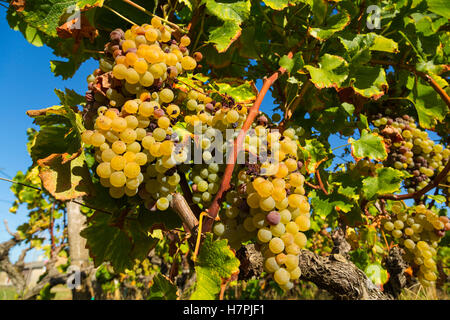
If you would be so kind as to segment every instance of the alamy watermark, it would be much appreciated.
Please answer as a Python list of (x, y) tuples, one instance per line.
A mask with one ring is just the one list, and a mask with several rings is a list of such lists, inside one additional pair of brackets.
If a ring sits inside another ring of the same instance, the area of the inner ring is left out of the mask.
[(371, 5), (367, 8), (366, 13), (368, 14), (367, 18), (366, 23), (367, 28), (371, 30), (376, 29), (381, 29), (381, 9), (379, 6), (375, 5)]

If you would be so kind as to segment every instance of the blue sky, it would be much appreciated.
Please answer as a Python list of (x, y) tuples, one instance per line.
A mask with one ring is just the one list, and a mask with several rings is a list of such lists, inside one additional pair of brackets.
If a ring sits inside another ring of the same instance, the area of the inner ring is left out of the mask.
[[(26, 171), (31, 162), (26, 149), (26, 129), (32, 126), (32, 120), (24, 113), (30, 109), (40, 109), (54, 105), (59, 102), (57, 97), (54, 93), (54, 89), (71, 88), (82, 94), (86, 91), (86, 78), (96, 67), (95, 61), (87, 61), (77, 73), (74, 78), (66, 81), (55, 77), (51, 73), (49, 61), (56, 58), (52, 55), (52, 50), (47, 47), (36, 47), (28, 43), (24, 38), (21, 33), (10, 29), (5, 18), (5, 9), (0, 8), (0, 33), (2, 37), (0, 44), (0, 49), (2, 53), (2, 59), (0, 59), (0, 90), (2, 115), (0, 119), (0, 134), (2, 138), (0, 144), (0, 177), (13, 178), (18, 170)], [(10, 183), (0, 181), (0, 242), (10, 239), (2, 220), (7, 220), (11, 230), (15, 230), (16, 227), (26, 221), (27, 208), (20, 208), (16, 215), (9, 213), (9, 208), (15, 198), (10, 190)], [(35, 260), (36, 254), (29, 254), (26, 260)], [(19, 250), (13, 250), (12, 259), (16, 259)]]

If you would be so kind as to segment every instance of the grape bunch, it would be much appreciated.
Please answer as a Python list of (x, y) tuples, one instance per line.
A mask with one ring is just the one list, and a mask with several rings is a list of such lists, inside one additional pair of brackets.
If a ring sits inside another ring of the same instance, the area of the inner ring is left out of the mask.
[(430, 286), (437, 278), (436, 270), (437, 271), (435, 259), (439, 242), (444, 235), (446, 231), (450, 230), (450, 226), (449, 219), (445, 216), (439, 216), (432, 210), (428, 209), (422, 204), (414, 207), (406, 208), (399, 202), (395, 202), (392, 206), (393, 217), (389, 220), (384, 221), (383, 228), (392, 235), (402, 247), (406, 248), (406, 252), (405, 259), (413, 265), (419, 280), (425, 286)]
[[(159, 18), (154, 17), (149, 25), (135, 26), (125, 32), (119, 29), (113, 31), (110, 35), (111, 40), (106, 47), (106, 57), (100, 60), (100, 69), (88, 77), (89, 89), (87, 96), (89, 110), (95, 110), (93, 129), (82, 132), (82, 140), (85, 144), (95, 146), (95, 158), (98, 163), (96, 171), (102, 185), (108, 188), (112, 198), (120, 198), (125, 195), (131, 197), (138, 194), (145, 202), (148, 209), (167, 210), (172, 194), (181, 180), (176, 165), (184, 162), (188, 158), (186, 149), (179, 146), (180, 137), (175, 128), (180, 116), (186, 94), (175, 89), (176, 78), (184, 72), (194, 70), (198, 62), (189, 53), (188, 46), (191, 40), (186, 36), (181, 37), (179, 43), (172, 39), (172, 31), (168, 26), (164, 26)], [(195, 95), (199, 101), (207, 102), (207, 95)], [(110, 87), (104, 88), (105, 79), (109, 79)]]
[(236, 247), (247, 240), (256, 239), (260, 245), (264, 258), (264, 265), (267, 272), (273, 273), (274, 279), (285, 291), (293, 288), (293, 282), (301, 276), (301, 271), (298, 265), (300, 250), (306, 246), (307, 240), (304, 232), (310, 228), (310, 206), (303, 185), (305, 180), (303, 163), (299, 159), (298, 137), (304, 132), (302, 128), (296, 127), (287, 128), (281, 135), (278, 131), (267, 131), (267, 118), (263, 116), (254, 127), (254, 135), (247, 135), (244, 145), (245, 151), (249, 154), (259, 155), (256, 163), (249, 163), (241, 167), (236, 180), (236, 190), (229, 191), (226, 196), (228, 207), (220, 213), (221, 221), (215, 224), (213, 230), (216, 235), (230, 240), (230, 245)]
[[(194, 154), (192, 170), (189, 177), (193, 183), (191, 187), (193, 194), (193, 202), (197, 204), (202, 208), (208, 207), (220, 187), (221, 173), (224, 169), (227, 153), (233, 145), (233, 142), (247, 117), (247, 107), (235, 103), (235, 100), (225, 95), (222, 102), (217, 102), (208, 97), (207, 101), (199, 101), (197, 96), (198, 92), (193, 90), (188, 93), (188, 99), (186, 103), (186, 114), (184, 118), (187, 130), (194, 139), (191, 150), (197, 148), (198, 160)], [(232, 132), (231, 136), (227, 138), (227, 129)]]
[(418, 128), (413, 117), (406, 115), (393, 119), (389, 117), (384, 117), (379, 114), (373, 122), (374, 126), (378, 127), (379, 132), (383, 135), (390, 150), (388, 158), (385, 163), (386, 166), (391, 166), (399, 170), (405, 170), (413, 176), (406, 179), (404, 183), (408, 193), (412, 193), (423, 188), (428, 185), (435, 175), (441, 172), (450, 158), (450, 149), (446, 148), (441, 144), (437, 144), (429, 138), (428, 133)]

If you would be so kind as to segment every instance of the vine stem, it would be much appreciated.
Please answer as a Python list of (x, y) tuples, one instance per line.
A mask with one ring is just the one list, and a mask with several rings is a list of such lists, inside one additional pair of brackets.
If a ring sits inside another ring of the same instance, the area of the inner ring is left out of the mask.
[(377, 197), (380, 199), (398, 200), (413, 199), (418, 199), (426, 193), (439, 185), (439, 184), (447, 175), (450, 170), (450, 161), (449, 161), (441, 172), (425, 187), (413, 193), (410, 193), (401, 195), (389, 194), (384, 195)]
[[(224, 194), (231, 188), (230, 183), (235, 166), (238, 154), (242, 149), (243, 142), (246, 134), (259, 112), (260, 106), (267, 92), (274, 82), (278, 79), (279, 75), (285, 73), (287, 69), (281, 67), (268, 78), (265, 78), (262, 88), (250, 110), (248, 115), (241, 129), (237, 138), (234, 140), (233, 151), (229, 156), (227, 160), (227, 164), (221, 184), (220, 188), (215, 197), (208, 210), (208, 216), (212, 219), (208, 219), (202, 226), (202, 233), (210, 231), (215, 218), (217, 217)], [(292, 51), (288, 53), (288, 57), (292, 58), (293, 54)]]
[[(12, 180), (0, 177), (0, 181), (1, 180), (24, 186), (30, 188), (40, 191), (44, 191), (41, 188), (33, 186), (27, 184)], [(112, 215), (113, 214), (109, 212), (102, 209), (99, 209), (85, 204), (79, 201), (75, 200), (70, 200), (73, 202), (87, 208), (101, 212)]]
[(134, 7), (150, 16), (156, 17), (163, 21), (169, 25), (173, 27), (179, 31), (183, 33), (187, 33), (187, 31), (186, 31), (181, 28), (176, 24), (171, 22), (166, 19), (160, 17), (149, 11), (143, 7), (137, 4), (130, 0), (121, 0), (124, 2)]
[(320, 189), (324, 192), (327, 197), (329, 194), (325, 188), (320, 175), (319, 170), (317, 167), (316, 173), (315, 173), (318, 180), (319, 185)]
[(137, 25), (136, 23), (129, 19), (124, 16), (115, 10), (110, 7), (106, 5), (103, 5), (104, 8), (110, 11), (118, 16), (129, 23), (133, 25)]
[(376, 64), (392, 66), (396, 66), (400, 68), (409, 70), (410, 71), (419, 76), (428, 83), (429, 83), (432, 88), (439, 94), (446, 104), (450, 107), (450, 98), (449, 96), (439, 85), (431, 76), (423, 72), (416, 70), (413, 66), (406, 64), (399, 63), (392, 61), (388, 61), (372, 59), (371, 62), (372, 63)]

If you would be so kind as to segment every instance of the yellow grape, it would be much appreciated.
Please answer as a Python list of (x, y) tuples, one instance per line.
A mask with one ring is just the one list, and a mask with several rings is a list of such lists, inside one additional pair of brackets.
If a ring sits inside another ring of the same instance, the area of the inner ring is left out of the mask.
[(104, 135), (98, 132), (94, 132), (91, 137), (91, 144), (96, 147), (98, 147), (102, 145), (105, 141), (105, 139)]
[(116, 156), (114, 157), (113, 157), (110, 163), (113, 170), (117, 170), (117, 171), (121, 170), (125, 167), (126, 161), (124, 157), (122, 156)]
[(309, 230), (310, 226), (310, 221), (309, 217), (308, 217), (304, 215), (300, 215), (295, 220), (295, 222), (298, 226), (300, 231), (305, 231)]
[(110, 177), (112, 172), (111, 167), (109, 162), (103, 162), (98, 165), (96, 171), (99, 177), (104, 178), (108, 178)]
[(125, 174), (121, 171), (116, 171), (112, 173), (110, 177), (110, 181), (111, 185), (118, 188), (124, 186), (126, 183), (126, 178)]
[(127, 147), (125, 143), (122, 141), (118, 140), (113, 143), (111, 148), (114, 152), (115, 153), (119, 155), (124, 153), (125, 152)]

